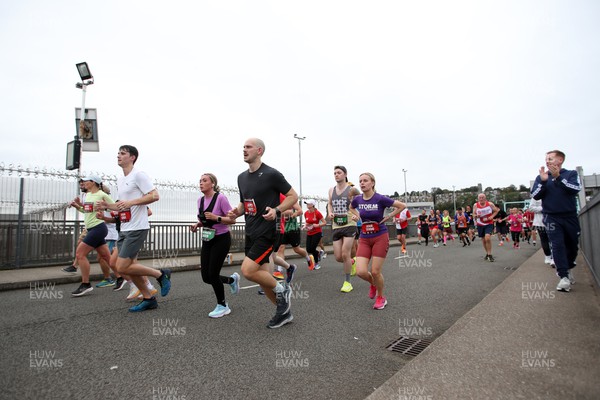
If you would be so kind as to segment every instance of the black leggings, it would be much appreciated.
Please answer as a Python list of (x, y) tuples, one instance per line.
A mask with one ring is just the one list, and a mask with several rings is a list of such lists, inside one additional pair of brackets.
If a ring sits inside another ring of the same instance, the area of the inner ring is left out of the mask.
[(214, 291), (217, 299), (218, 304), (225, 305), (225, 297), (223, 285), (233, 283), (233, 279), (229, 277), (220, 276), (220, 272), (231, 245), (231, 236), (228, 231), (227, 233), (215, 236), (212, 240), (203, 242), (200, 259), (201, 263), (201, 273), (203, 281), (208, 284), (212, 285)]
[(317, 250), (318, 245), (322, 237), (322, 232), (320, 232), (313, 235), (307, 235), (306, 238), (306, 249), (308, 253), (313, 255), (316, 264), (319, 262), (319, 256), (320, 252), (318, 251)]
[(519, 244), (520, 238), (520, 234), (521, 236), (522, 231), (511, 231), (512, 241), (513, 239), (514, 244)]

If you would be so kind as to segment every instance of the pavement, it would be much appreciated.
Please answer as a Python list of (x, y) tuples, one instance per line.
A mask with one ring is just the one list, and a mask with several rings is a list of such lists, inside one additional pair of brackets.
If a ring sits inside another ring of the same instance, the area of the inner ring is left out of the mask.
[[(556, 291), (557, 278), (552, 269), (543, 263), (543, 253), (539, 250), (523, 263), (489, 294), (429, 345), (424, 351), (404, 365), (397, 373), (374, 390), (368, 400), (393, 399), (397, 400), (420, 399), (494, 399), (500, 398), (531, 399), (600, 399), (600, 343), (598, 332), (600, 325), (600, 293), (583, 258), (579, 256), (575, 273), (576, 283), (569, 294)], [(80, 281), (79, 275), (68, 275), (61, 271), (61, 266), (0, 271), (0, 291), (27, 288), (38, 282), (61, 284)], [(178, 259), (169, 265), (175, 272), (198, 269), (199, 256)], [(101, 279), (100, 267), (92, 263), (92, 280)], [(232, 253), (232, 266), (239, 265), (243, 257), (238, 253)], [(143, 264), (157, 268), (161, 266), (156, 260), (145, 260)], [(294, 257), (290, 250), (287, 257)]]

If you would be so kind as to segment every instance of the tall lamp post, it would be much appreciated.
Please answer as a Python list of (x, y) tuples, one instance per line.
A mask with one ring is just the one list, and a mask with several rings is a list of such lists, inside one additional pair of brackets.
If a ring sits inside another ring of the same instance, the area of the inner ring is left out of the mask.
[[(302, 137), (297, 135), (298, 134), (294, 134), (294, 138), (298, 140), (299, 152), (299, 203), (302, 208), (303, 195), (302, 192), (302, 167), (301, 146), (301, 142), (306, 139), (306, 137)], [(300, 216), (300, 223), (302, 223), (302, 213)]]
[(404, 179), (405, 195), (405, 203), (408, 204), (407, 192), (406, 175), (407, 170), (403, 169), (402, 170), (403, 174), (404, 172)]
[(86, 111), (85, 106), (85, 102), (87, 86), (94, 84), (94, 79), (86, 62), (76, 64), (76, 67), (80, 76), (81, 82), (76, 83), (76, 88), (82, 89), (82, 102), (79, 128), (76, 133), (75, 140), (76, 144), (74, 147), (74, 151), (80, 153), (75, 155), (76, 162), (72, 166), (78, 169), (77, 177), (79, 178), (81, 173), (81, 163), (82, 147), (81, 143), (82, 137), (81, 133), (85, 126)]
[(455, 216), (456, 214), (456, 202), (455, 189), (455, 185), (451, 186), (453, 187), (453, 199), (454, 211)]

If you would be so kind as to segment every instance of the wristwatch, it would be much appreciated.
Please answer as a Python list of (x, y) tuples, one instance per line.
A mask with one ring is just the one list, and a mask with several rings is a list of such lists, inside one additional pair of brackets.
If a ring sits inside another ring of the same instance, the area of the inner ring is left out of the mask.
[(219, 223), (221, 223), (222, 219), (222, 217), (220, 216), (218, 216), (217, 221)]

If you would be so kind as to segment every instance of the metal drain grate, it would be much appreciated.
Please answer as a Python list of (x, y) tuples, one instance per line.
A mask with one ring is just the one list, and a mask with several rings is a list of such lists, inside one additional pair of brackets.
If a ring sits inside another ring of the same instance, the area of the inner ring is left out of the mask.
[(402, 354), (414, 357), (419, 354), (433, 342), (427, 339), (420, 339), (402, 336), (390, 344), (387, 349), (394, 352), (398, 352)]

